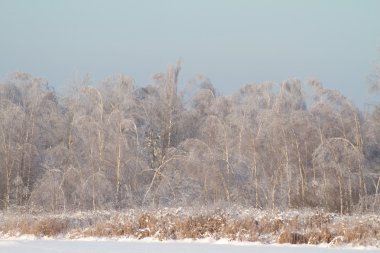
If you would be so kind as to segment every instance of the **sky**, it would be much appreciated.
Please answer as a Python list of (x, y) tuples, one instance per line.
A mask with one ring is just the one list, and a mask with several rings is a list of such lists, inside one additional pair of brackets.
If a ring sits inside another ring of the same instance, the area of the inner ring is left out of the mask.
[(208, 77), (220, 94), (229, 95), (236, 93), (244, 84), (267, 82), (280, 82), (292, 77), (302, 80), (319, 79), (326, 88), (337, 89), (360, 106), (373, 102), (373, 97), (368, 94), (368, 76), (373, 72), (380, 57), (380, 0), (241, 0), (107, 0), (67, 0), (63, 1), (41, 0), (0, 0), (0, 79), (4, 80), (11, 72), (22, 71), (47, 79), (58, 92), (62, 92), (75, 81), (89, 73), (95, 83), (113, 75), (121, 73), (132, 77), (139, 86), (151, 85), (153, 74), (163, 72), (179, 58), (183, 61), (180, 82), (184, 84), (199, 73)]

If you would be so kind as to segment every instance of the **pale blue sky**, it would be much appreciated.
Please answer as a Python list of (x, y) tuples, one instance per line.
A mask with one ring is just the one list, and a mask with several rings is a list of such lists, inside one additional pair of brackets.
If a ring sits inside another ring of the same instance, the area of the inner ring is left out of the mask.
[(149, 84), (154, 73), (164, 71), (180, 57), (183, 61), (181, 83), (200, 73), (209, 77), (220, 93), (228, 95), (236, 92), (243, 84), (270, 81), (278, 82), (293, 77), (303, 80), (318, 78), (327, 87), (340, 90), (360, 106), (369, 101), (367, 90), (367, 78), (371, 73), (379, 56), (380, 38), (380, 0), (374, 0), (279, 0), (275, 1), (235, 0), (193, 0), (189, 1), (151, 0), (100, 1), (94, 0), (0, 0), (0, 75), (3, 80), (9, 73), (19, 70), (47, 78), (58, 91), (62, 91), (71, 81), (88, 73), (97, 81), (118, 73), (126, 74), (134, 78), (139, 86)]

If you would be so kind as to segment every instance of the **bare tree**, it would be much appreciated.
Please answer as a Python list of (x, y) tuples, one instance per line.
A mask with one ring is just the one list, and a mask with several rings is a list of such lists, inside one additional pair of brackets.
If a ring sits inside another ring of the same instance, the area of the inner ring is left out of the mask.
[[(291, 79), (278, 84), (268, 83), (246, 85), (234, 96), (219, 96), (208, 78), (201, 76), (191, 81), (194, 89), (185, 92), (178, 91), (178, 80), (181, 67), (179, 61), (175, 66), (154, 76), (152, 85), (137, 87), (132, 79), (121, 74), (107, 79), (98, 85), (93, 85), (88, 76), (79, 82), (72, 92), (61, 100), (45, 80), (23, 73), (16, 73), (0, 83), (0, 207), (7, 209), (16, 206), (42, 207), (45, 211), (57, 211), (156, 206), (211, 205), (221, 203), (251, 205), (257, 208), (282, 209), (305, 207), (319, 207), (340, 213), (375, 210), (380, 189), (380, 147), (380, 108), (376, 106), (365, 114), (339, 92), (324, 88), (322, 84), (314, 80), (305, 85), (299, 80)], [(376, 82), (372, 90), (378, 91)]]

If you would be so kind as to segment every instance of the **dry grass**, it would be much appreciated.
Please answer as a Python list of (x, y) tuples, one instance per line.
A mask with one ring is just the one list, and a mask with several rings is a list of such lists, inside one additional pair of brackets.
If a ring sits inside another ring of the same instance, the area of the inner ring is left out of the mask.
[(258, 223), (255, 219), (251, 218), (244, 218), (246, 219), (236, 220), (228, 220), (223, 232), (224, 236), (233, 240), (244, 241), (259, 241)]
[(308, 243), (308, 238), (305, 236), (301, 234), (295, 232), (291, 232), (285, 231), (281, 233), (278, 239), (278, 243), (283, 244), (283, 243), (298, 244), (304, 244)]
[(17, 218), (10, 219), (2, 225), (0, 230), (4, 233), (9, 233), (10, 235), (25, 234), (30, 234), (40, 236), (47, 236), (51, 237), (67, 233), (68, 225), (67, 220), (56, 218), (48, 217), (39, 219), (28, 217), (23, 217), (15, 219)]
[(320, 230), (315, 230), (311, 232), (307, 235), (308, 239), (308, 244), (315, 244), (315, 245), (323, 243), (329, 243), (336, 237), (326, 228), (324, 228)]
[(37, 220), (31, 227), (31, 229), (30, 233), (33, 234), (45, 236), (56, 236), (60, 234), (63, 234), (67, 232), (67, 221), (57, 218), (46, 218), (41, 220)]
[(341, 216), (325, 213), (267, 213), (255, 210), (245, 215), (224, 213), (220, 210), (215, 212), (193, 212), (180, 213), (170, 210), (136, 211), (93, 213), (59, 215), (47, 214), (27, 214), (21, 215), (5, 214), (0, 217), (0, 234), (12, 236), (24, 234), (32, 234), (38, 236), (47, 236), (51, 237), (62, 236), (67, 238), (94, 237), (132, 237), (140, 239), (147, 237), (153, 237), (160, 240), (192, 238), (197, 239), (209, 237), (217, 239), (224, 238), (240, 241), (259, 241), (264, 243), (319, 244), (323, 243), (336, 245), (343, 244), (380, 246), (380, 219), (376, 216), (365, 216), (361, 217)]

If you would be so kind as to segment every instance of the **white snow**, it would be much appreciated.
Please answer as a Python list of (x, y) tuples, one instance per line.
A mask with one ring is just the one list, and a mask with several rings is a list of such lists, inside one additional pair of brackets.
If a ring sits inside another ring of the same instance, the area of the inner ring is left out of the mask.
[(0, 253), (45, 253), (49, 252), (58, 253), (63, 252), (80, 253), (95, 253), (99, 252), (117, 253), (126, 252), (137, 253), (142, 252), (173, 253), (178, 252), (182, 253), (191, 252), (195, 252), (199, 253), (204, 252), (214, 252), (223, 253), (232, 252), (236, 253), (255, 252), (265, 253), (284, 252), (303, 252), (308, 253), (319, 252), (330, 253), (338, 252), (342, 253), (357, 252), (379, 252), (379, 249), (371, 248), (344, 248), (321, 246), (307, 246), (281, 245), (277, 244), (271, 245), (266, 245), (255, 243), (245, 243), (231, 242), (224, 240), (215, 241), (206, 239), (201, 241), (193, 241), (189, 240), (183, 241), (171, 241), (161, 242), (147, 238), (143, 240), (130, 239), (106, 240), (98, 238), (82, 240), (30, 239), (0, 239)]

